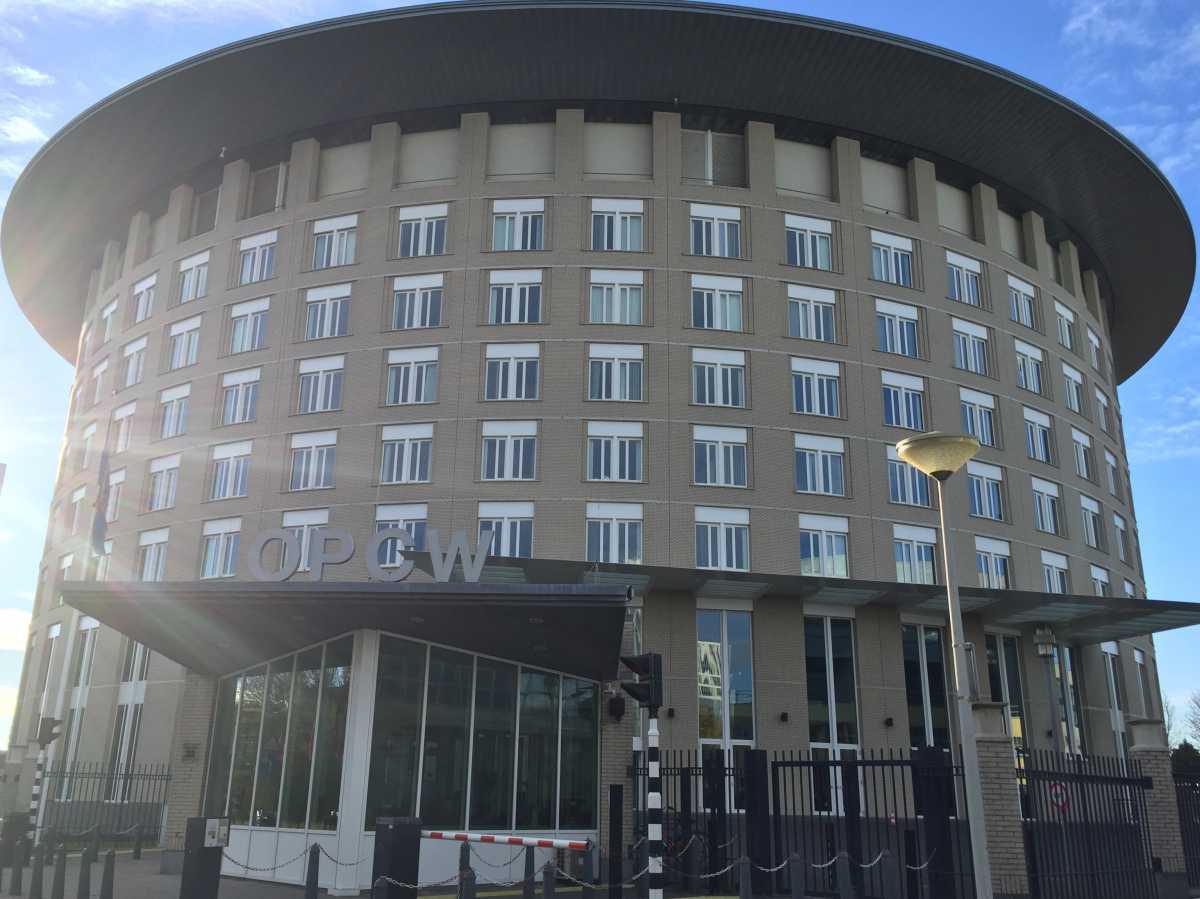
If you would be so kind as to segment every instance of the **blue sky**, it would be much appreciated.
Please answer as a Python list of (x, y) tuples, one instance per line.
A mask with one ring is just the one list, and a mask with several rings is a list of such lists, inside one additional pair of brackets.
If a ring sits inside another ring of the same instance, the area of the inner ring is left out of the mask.
[[(864, 25), (950, 47), (1008, 68), (1055, 89), (1099, 114), (1139, 144), (1171, 178), (1195, 221), (1200, 213), (1200, 4), (1183, 0), (951, 0), (900, 4), (886, 0), (761, 3), (761, 5)], [(14, 179), (40, 144), (80, 111), (120, 87), (163, 66), (224, 43), (280, 27), (386, 6), (313, 0), (0, 0), (0, 205), (6, 201)], [(70, 367), (42, 343), (16, 307), (6, 280), (0, 279), (0, 462), (8, 463), (0, 507), (0, 745), (7, 738), (72, 374)], [(1150, 596), (1200, 601), (1194, 571), (1196, 509), (1200, 502), (1200, 329), (1200, 311), (1193, 300), (1179, 328), (1158, 355), (1120, 390)], [(1164, 691), (1179, 706), (1200, 677), (1196, 628), (1157, 638)], [(1124, 297), (1125, 302), (1155, 302), (1149, 297)]]

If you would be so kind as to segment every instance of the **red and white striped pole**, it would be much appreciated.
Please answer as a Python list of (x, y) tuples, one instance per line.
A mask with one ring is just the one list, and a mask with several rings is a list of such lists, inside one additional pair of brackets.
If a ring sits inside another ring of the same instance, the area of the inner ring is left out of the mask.
[(647, 738), (647, 833), (648, 865), (647, 870), (649, 894), (647, 899), (663, 899), (663, 810), (661, 786), (658, 709), (652, 706), (649, 716)]
[(591, 847), (590, 840), (576, 840), (530, 837), (463, 832), (454, 832), (421, 830), (421, 838), (465, 842), (471, 842), (577, 851), (588, 851)]
[(37, 842), (38, 826), (38, 820), (40, 809), (46, 750), (40, 746), (35, 764), (34, 775), (31, 790), (30, 811), (28, 829), (28, 835), (31, 847)]

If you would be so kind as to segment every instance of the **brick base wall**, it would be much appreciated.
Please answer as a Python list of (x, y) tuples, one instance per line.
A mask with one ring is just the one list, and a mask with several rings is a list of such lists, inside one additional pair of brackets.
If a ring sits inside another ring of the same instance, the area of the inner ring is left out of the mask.
[(1029, 894), (1024, 837), (1016, 779), (1012, 743), (1007, 737), (981, 736), (976, 739), (981, 776), (986, 835), (991, 868), (993, 890), (996, 896), (1025, 896)]
[(1143, 775), (1152, 778), (1152, 786), (1146, 795), (1148, 826), (1150, 833), (1152, 854), (1162, 860), (1163, 872), (1170, 874), (1177, 874), (1185, 871), (1183, 846), (1175, 783), (1172, 775), (1169, 750), (1164, 747), (1144, 747), (1134, 746), (1130, 751), (1130, 758), (1138, 762)]
[(162, 838), (163, 845), (170, 848), (181, 848), (187, 818), (200, 814), (207, 768), (208, 744), (215, 704), (217, 679), (187, 671), (177, 715), (177, 721), (171, 753), (171, 779), (167, 795), (167, 816)]

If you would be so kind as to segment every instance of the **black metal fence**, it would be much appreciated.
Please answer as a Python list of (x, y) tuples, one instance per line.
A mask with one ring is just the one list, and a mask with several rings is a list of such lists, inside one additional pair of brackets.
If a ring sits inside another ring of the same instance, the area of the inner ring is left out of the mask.
[[(855, 754), (845, 751), (836, 760), (820, 749), (802, 752), (740, 751), (732, 757), (717, 752), (663, 751), (660, 764), (663, 791), (665, 879), (668, 885), (693, 892), (728, 893), (737, 887), (731, 864), (743, 856), (752, 860), (754, 893), (790, 892), (792, 871), (805, 871), (801, 895), (839, 896), (839, 877), (849, 877), (853, 896), (886, 899), (951, 899), (975, 895), (962, 770), (941, 750)], [(634, 796), (644, 795), (646, 770), (635, 762)], [(635, 809), (635, 831), (645, 835), (645, 817)]]
[(127, 769), (113, 769), (101, 763), (77, 763), (48, 769), (44, 774), (41, 825), (45, 829), (52, 829), (63, 839), (79, 837), (97, 827), (103, 841), (134, 841), (136, 828), (140, 826), (142, 841), (151, 844), (158, 841), (162, 824), (170, 772), (167, 765), (137, 765)]
[(1016, 773), (1021, 792), (1027, 869), (1033, 899), (1154, 899), (1157, 893), (1147, 816), (1146, 793), (1152, 784), (1135, 761), (1103, 757), (1080, 757), (1055, 752), (1035, 751), (1019, 755)]
[(1174, 776), (1175, 782), (1187, 879), (1190, 887), (1200, 887), (1200, 775), (1188, 775), (1177, 773)]

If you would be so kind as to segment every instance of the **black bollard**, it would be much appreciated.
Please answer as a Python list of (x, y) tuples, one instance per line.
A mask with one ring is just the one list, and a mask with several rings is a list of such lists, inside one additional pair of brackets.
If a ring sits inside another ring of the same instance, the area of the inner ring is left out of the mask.
[(115, 850), (110, 849), (105, 856), (99, 899), (114, 899), (115, 877)]
[(12, 871), (9, 894), (11, 896), (21, 896), (23, 893), (23, 868), (21, 856), (25, 850), (22, 844), (13, 845)]
[(476, 899), (476, 876), (474, 870), (468, 867), (459, 871), (459, 899)]
[(143, 842), (143, 829), (141, 823), (135, 825), (133, 854), (132, 855), (133, 860), (141, 860), (142, 856)]
[(29, 895), (29, 899), (43, 899), (43, 889), (44, 857), (46, 854), (46, 847), (44, 843), (36, 848), (33, 861), (33, 865), (31, 873), (31, 881)]
[(737, 882), (739, 899), (752, 899), (752, 871), (750, 859), (743, 855), (737, 862)]
[(64, 899), (65, 895), (65, 885), (66, 851), (65, 846), (60, 846), (55, 857), (55, 862), (52, 882), (50, 899)]
[(463, 899), (466, 885), (464, 877), (465, 872), (470, 871), (470, 847), (469, 843), (464, 841), (460, 844), (458, 865), (459, 879), (457, 894), (458, 899)]
[(315, 842), (309, 849), (306, 873), (304, 899), (318, 899), (318, 880), (320, 861), (320, 847)]
[(535, 899), (535, 874), (534, 851), (533, 847), (527, 846), (525, 851), (524, 877), (522, 894), (524, 899)]
[(54, 864), (55, 860), (55, 853), (58, 843), (57, 831), (52, 827), (46, 830), (44, 842), (47, 848), (43, 860), (44, 865), (48, 867)]
[(32, 852), (32, 848), (31, 839), (27, 836), (21, 841), (22, 849), (21, 866), (26, 868), (30, 864)]
[(548, 860), (543, 867), (543, 899), (555, 899), (556, 873), (556, 867), (553, 860)]
[(91, 893), (91, 866), (90, 862), (86, 860), (85, 854), (81, 854), (79, 871), (76, 894), (76, 899), (90, 899)]
[(597, 845), (592, 844), (582, 857), (582, 875), (580, 879), (587, 885), (581, 887), (581, 899), (599, 899), (599, 895), (595, 887), (599, 851)]
[(802, 899), (805, 895), (805, 874), (806, 865), (801, 855), (794, 853), (789, 858), (788, 868), (790, 889), (790, 899)]
[(87, 855), (86, 862), (89, 866), (95, 863), (99, 860), (100, 841), (101, 837), (99, 824), (92, 828), (86, 855)]

